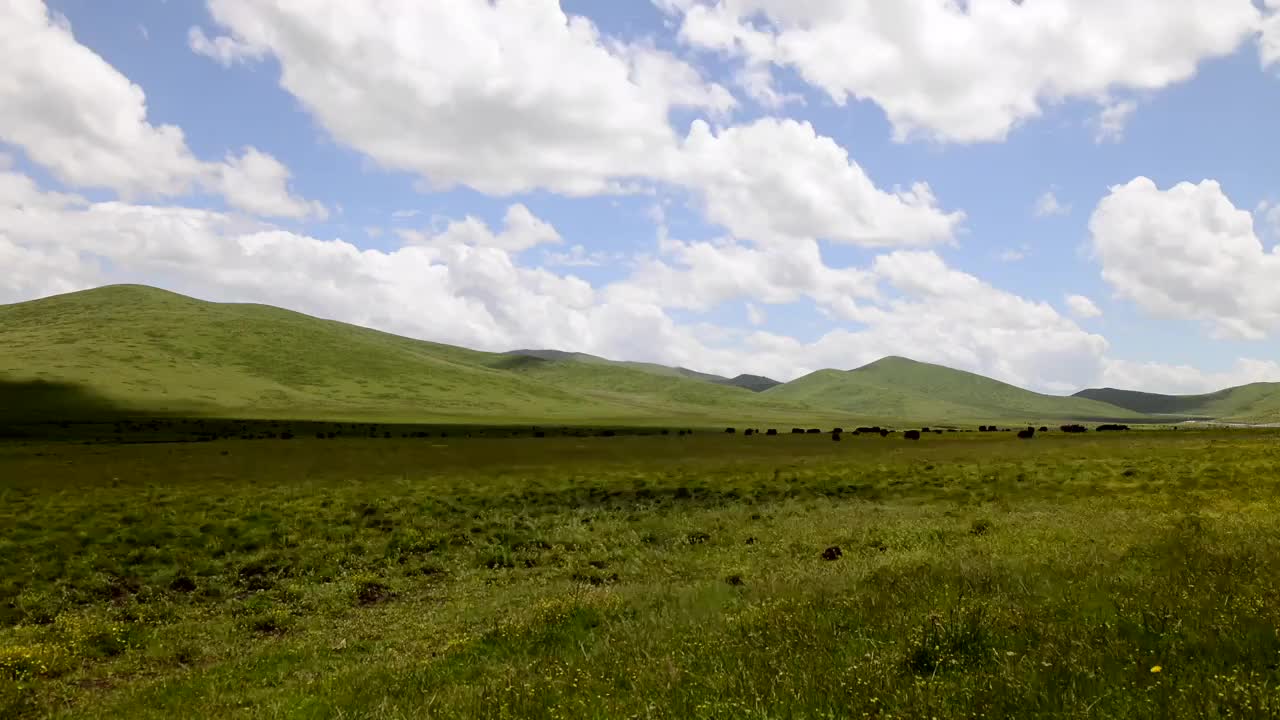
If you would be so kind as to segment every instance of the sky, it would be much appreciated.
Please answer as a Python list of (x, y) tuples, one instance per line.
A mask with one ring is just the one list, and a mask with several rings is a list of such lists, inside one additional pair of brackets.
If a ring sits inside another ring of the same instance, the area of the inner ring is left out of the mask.
[(1280, 377), (1280, 174), (1273, 139), (1280, 122), (1280, 0), (332, 0), (0, 0), (0, 304), (116, 283), (143, 283), (215, 301), (263, 303), (424, 339), (495, 351), (537, 347), (788, 380), (822, 368), (850, 369), (890, 354), (944, 364), (1054, 394), (1098, 385), (1187, 394)]

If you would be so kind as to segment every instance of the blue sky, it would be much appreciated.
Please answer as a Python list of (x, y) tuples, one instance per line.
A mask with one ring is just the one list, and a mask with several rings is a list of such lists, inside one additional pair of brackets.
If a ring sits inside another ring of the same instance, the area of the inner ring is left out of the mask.
[(846, 0), (812, 7), (775, 0), (540, 0), (458, 3), (220, 0), (113, 5), (87, 0), (10, 0), (0, 6), (0, 59), (16, 81), (0, 87), (0, 145), (8, 166), (0, 190), (0, 303), (117, 282), (142, 282), (216, 300), (264, 302), (423, 338), (493, 350), (542, 345), (727, 373), (756, 372), (787, 379), (823, 367), (850, 368), (891, 353), (948, 364), (1054, 393), (1102, 384), (1181, 393), (1279, 377), (1280, 290), (1275, 289), (1280, 172), (1265, 150), (1280, 118), (1280, 27), (1267, 4), (1245, 0), (1027, 2), (904, 0), (889, 10), (871, 0)]

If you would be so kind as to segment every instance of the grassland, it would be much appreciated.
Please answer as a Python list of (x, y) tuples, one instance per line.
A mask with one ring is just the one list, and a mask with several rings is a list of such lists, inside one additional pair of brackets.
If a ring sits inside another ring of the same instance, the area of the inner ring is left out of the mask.
[(309, 438), (298, 427), (295, 439), (122, 445), (36, 442), (0, 444), (0, 717), (113, 718), (925, 718), (929, 717), (1206, 718), (1280, 717), (1280, 446), (1273, 431), (1153, 431), (1075, 436), (1050, 433), (1022, 442), (1007, 434), (948, 433), (913, 443), (892, 437), (745, 437), (714, 434), (596, 438)]

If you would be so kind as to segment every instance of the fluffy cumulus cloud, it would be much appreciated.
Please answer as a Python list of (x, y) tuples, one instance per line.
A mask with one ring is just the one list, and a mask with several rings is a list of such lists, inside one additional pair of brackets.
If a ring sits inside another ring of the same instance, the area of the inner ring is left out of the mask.
[[(459, 243), (435, 246), (408, 246), (392, 252), (361, 249), (343, 240), (321, 240), (219, 212), (181, 207), (137, 205), (118, 202), (89, 203), (77, 197), (40, 192), (24, 175), (0, 173), (0, 257), (10, 260), (0, 281), (0, 301), (11, 301), (113, 282), (144, 282), (213, 299), (251, 300), (289, 307), (322, 316), (442, 341), (503, 350), (516, 341), (556, 347), (592, 338), (592, 313), (605, 312), (590, 285), (576, 278), (517, 267), (505, 250)], [(606, 309), (616, 317), (627, 312), (626, 307)]]
[(920, 245), (947, 241), (963, 218), (963, 213), (941, 211), (927, 183), (892, 192), (881, 191), (841, 145), (819, 134), (806, 122), (765, 118), (746, 125), (724, 129), (716, 135), (704, 121), (695, 122), (685, 142), (678, 174), (683, 182), (698, 192), (708, 219), (723, 226), (739, 238), (770, 244), (817, 237), (838, 242), (869, 246)]
[(464, 184), (487, 193), (510, 194), (542, 187), (575, 196), (621, 189), (629, 178), (666, 177), (679, 139), (668, 122), (671, 109), (684, 106), (723, 113), (736, 103), (725, 88), (703, 80), (695, 69), (664, 51), (603, 37), (589, 19), (564, 14), (556, 0), (444, 3), (392, 0), (349, 2), (338, 0), (209, 0), (210, 13), (228, 35), (207, 42), (237, 48), (236, 57), (268, 53), (280, 62), (282, 87), (297, 98), (336, 140), (364, 153), (385, 168), (415, 173), (433, 189)]
[(1103, 313), (1091, 299), (1085, 296), (1075, 294), (1066, 296), (1066, 304), (1072, 315), (1078, 318), (1085, 319), (1100, 317)]
[[(387, 168), (415, 173), (429, 189), (465, 185), (490, 194), (510, 194), (541, 189), (577, 196), (633, 190), (637, 181), (666, 183), (689, 190), (704, 206), (710, 219), (752, 243), (815, 237), (868, 246), (921, 245), (949, 240), (964, 214), (942, 210), (927, 183), (890, 191), (878, 188), (846, 150), (807, 123), (767, 118), (717, 131), (699, 118), (682, 138), (671, 125), (672, 108), (691, 108), (715, 120), (737, 104), (726, 89), (703, 78), (689, 63), (649, 45), (602, 36), (588, 19), (564, 14), (555, 0), (441, 5), (397, 0), (357, 3), (317, 0), (296, 3), (210, 0), (210, 12), (228, 34), (212, 39), (193, 30), (193, 47), (220, 60), (270, 54), (280, 61), (282, 86), (302, 103), (334, 137)], [(777, 106), (788, 99), (764, 96), (771, 85), (764, 69), (749, 83), (757, 97)], [(384, 30), (394, 17), (397, 33)]]
[[(113, 282), (145, 282), (206, 298), (264, 302), (412, 336), (492, 350), (523, 346), (555, 347), (732, 373), (748, 371), (788, 378), (823, 367), (851, 367), (887, 354), (902, 354), (994, 374), (1007, 380), (1052, 390), (1066, 379), (1085, 385), (1099, 365), (1106, 341), (1079, 328), (1046, 305), (1023, 300), (949, 267), (931, 251), (884, 254), (868, 270), (834, 269), (824, 265), (814, 246), (794, 255), (752, 248), (668, 242), (677, 268), (642, 267), (628, 280), (598, 289), (573, 276), (518, 266), (511, 251), (457, 230), (391, 251), (361, 249), (343, 240), (323, 240), (212, 210), (102, 202), (42, 191), (27, 177), (12, 171), (0, 173), (0, 257), (12, 271), (0, 277), (0, 303)], [(735, 299), (789, 302), (805, 295), (859, 320), (860, 331), (836, 330), (809, 344), (765, 332), (679, 324), (666, 311), (673, 307), (705, 307)], [(525, 209), (508, 211), (504, 230), (478, 229), (484, 239), (542, 224)]]
[(1280, 364), (1274, 361), (1244, 358), (1237, 360), (1227, 371), (1209, 372), (1187, 365), (1174, 365), (1152, 362), (1140, 362), (1112, 359), (1105, 362), (1101, 384), (1111, 387), (1166, 394), (1199, 394), (1215, 392), (1224, 388), (1259, 382), (1275, 382), (1280, 379)]
[(543, 244), (559, 244), (563, 242), (559, 233), (552, 225), (537, 217), (524, 204), (514, 204), (506, 210), (503, 229), (496, 233), (483, 221), (472, 216), (468, 216), (461, 220), (449, 221), (442, 231), (435, 233), (413, 230), (403, 230), (398, 233), (407, 243), (443, 247), (459, 245), (494, 248), (510, 252), (519, 252)]
[(1102, 336), (1087, 332), (1046, 303), (1029, 300), (1002, 290), (970, 274), (951, 268), (934, 252), (900, 251), (876, 258), (873, 271), (898, 293), (898, 298), (863, 315), (870, 329), (856, 342), (872, 355), (898, 354), (985, 373), (1016, 384), (1059, 392), (1091, 383), (1096, 378), (1109, 345)]
[(246, 147), (240, 156), (229, 155), (223, 164), (213, 166), (216, 173), (216, 187), (232, 206), (245, 211), (263, 216), (301, 219), (308, 218), (325, 219), (328, 215), (326, 208), (316, 201), (306, 201), (295, 196), (287, 189), (292, 174), (278, 159), (253, 147)]
[[(576, 195), (628, 190), (634, 180), (659, 181), (690, 189), (705, 205), (709, 218), (743, 238), (759, 242), (815, 237), (873, 246), (933, 243), (949, 239), (963, 214), (942, 211), (926, 183), (894, 191), (880, 190), (844, 149), (806, 123), (768, 118), (716, 132), (703, 120), (695, 121), (682, 139), (669, 124), (673, 107), (695, 108), (715, 117), (736, 104), (724, 87), (707, 81), (689, 64), (653, 47), (603, 37), (587, 18), (566, 15), (555, 0), (445, 5), (394, 0), (360, 3), (314, 0), (298, 3), (211, 0), (211, 14), (230, 35), (199, 43), (204, 48), (237, 48), (234, 58), (269, 52), (281, 62), (281, 85), (299, 99), (334, 137), (388, 168), (415, 173), (431, 188), (466, 185), (487, 193), (508, 194), (541, 188)], [(384, 31), (392, 16), (399, 31)], [(762, 93), (767, 83), (759, 79), (754, 86)]]
[(1266, 16), (1262, 22), (1259, 44), (1260, 59), (1264, 67), (1269, 68), (1280, 62), (1280, 0), (1264, 0), (1264, 5), (1266, 9)]
[(823, 263), (816, 245), (780, 253), (737, 245), (668, 241), (668, 258), (641, 265), (632, 277), (605, 289), (606, 297), (670, 308), (704, 310), (736, 299), (779, 305), (807, 297), (834, 318), (858, 325), (858, 330), (835, 329), (812, 343), (801, 343), (789, 337), (756, 331), (741, 338), (731, 365), (721, 371), (752, 372), (786, 378), (825, 367), (849, 368), (894, 354), (989, 374), (1007, 381), (1048, 390), (1070, 390), (1092, 383), (1101, 375), (1107, 344), (1103, 337), (1087, 332), (1047, 304), (1030, 301), (1001, 290), (969, 274), (950, 268), (935, 252), (901, 251), (880, 255), (869, 268), (831, 268)]
[(202, 170), (200, 162), (189, 153), (182, 130), (172, 125), (153, 125), (148, 122), (144, 92), (102, 58), (76, 41), (66, 19), (49, 13), (41, 0), (3, 0), (0, 10), (0, 78), (0, 140), (19, 146), (30, 159), (50, 169), (60, 180), (78, 186), (111, 188), (125, 194), (183, 194)]
[(1116, 187), (1099, 204), (1090, 221), (1093, 250), (1102, 268), (1102, 275), (1119, 296), (1130, 300), (1157, 316), (1203, 321), (1215, 338), (1263, 339), (1280, 325), (1280, 251), (1266, 249), (1255, 232), (1252, 214), (1235, 206), (1216, 181), (1206, 180), (1197, 184), (1183, 182), (1164, 190), (1143, 176)]
[[(680, 18), (680, 36), (691, 45), (740, 58), (747, 66), (776, 65), (794, 69), (805, 81), (841, 105), (852, 99), (871, 100), (885, 110), (899, 140), (915, 136), (960, 142), (1000, 140), (1017, 124), (1040, 114), (1046, 104), (1077, 98), (1116, 107), (1108, 100), (1118, 91), (1156, 90), (1191, 78), (1202, 60), (1231, 53), (1258, 31), (1261, 15), (1253, 0), (1039, 0), (1019, 3), (1006, 0), (895, 0), (798, 1), (794, 0), (654, 0), (661, 7)], [(1276, 59), (1274, 31), (1263, 45), (1264, 58)]]
[(76, 187), (112, 189), (125, 198), (181, 196), (197, 189), (223, 194), (230, 205), (249, 212), (291, 217), (321, 213), (323, 209), (292, 196), (287, 187), (288, 172), (275, 158), (252, 148), (224, 163), (204, 162), (193, 156), (179, 127), (148, 122), (145, 92), (95, 53), (77, 41), (66, 18), (50, 13), (41, 0), (1, 0), (0, 9), (0, 81), (0, 141), (19, 147), (30, 160), (43, 166), (63, 182)]
[(824, 264), (817, 242), (802, 239), (784, 248), (756, 248), (737, 243), (685, 242), (670, 240), (664, 243), (663, 257), (642, 260), (631, 277), (608, 288), (610, 297), (656, 304), (664, 307), (706, 311), (731, 301), (749, 298), (768, 304), (785, 304), (808, 298), (847, 317), (856, 315), (856, 299), (876, 296), (875, 282), (867, 271), (854, 268), (836, 269)]

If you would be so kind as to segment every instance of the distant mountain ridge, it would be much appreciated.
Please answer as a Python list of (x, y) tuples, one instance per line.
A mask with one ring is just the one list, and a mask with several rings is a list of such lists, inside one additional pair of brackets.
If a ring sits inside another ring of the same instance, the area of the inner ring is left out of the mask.
[(853, 413), (876, 414), (887, 417), (949, 418), (960, 422), (977, 421), (983, 418), (1006, 418), (1026, 422), (1068, 420), (1097, 421), (1137, 421), (1140, 413), (1089, 399), (1040, 394), (970, 372), (894, 356), (890, 356), (852, 370), (821, 370), (766, 391), (765, 395), (803, 403), (823, 402), (826, 406)]
[(1063, 396), (1040, 394), (967, 371), (891, 356), (851, 370), (820, 370), (787, 383), (745, 373), (733, 378), (651, 363), (614, 361), (587, 354), (538, 349), (491, 353), (404, 337), (264, 305), (209, 302), (146, 286), (118, 285), (0, 306), (0, 418), (152, 413), (228, 417), (439, 422), (752, 425), (836, 425), (867, 419), (892, 424), (1051, 424), (1061, 421), (1168, 422), (1187, 418), (1249, 423), (1280, 422), (1280, 383), (1256, 383), (1202, 395), (1179, 396), (1101, 388)]
[(503, 354), (537, 358), (550, 361), (573, 361), (593, 363), (614, 363), (662, 375), (669, 375), (673, 374), (717, 384), (743, 388), (755, 392), (762, 392), (783, 383), (767, 377), (757, 375), (741, 374), (732, 378), (696, 371), (682, 367), (674, 367), (651, 363), (628, 361), (616, 361), (589, 354), (548, 349), (518, 349)]
[(1175, 416), (1185, 419), (1232, 419), (1270, 422), (1280, 418), (1280, 383), (1253, 383), (1205, 394), (1189, 395), (1172, 395), (1105, 388), (1093, 388), (1080, 391), (1075, 396), (1107, 403), (1148, 415), (1163, 416)]

